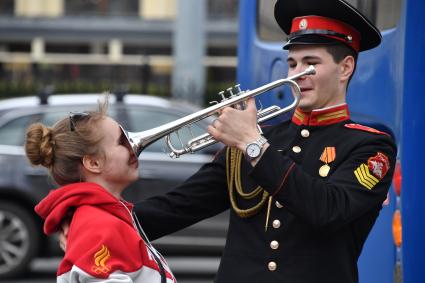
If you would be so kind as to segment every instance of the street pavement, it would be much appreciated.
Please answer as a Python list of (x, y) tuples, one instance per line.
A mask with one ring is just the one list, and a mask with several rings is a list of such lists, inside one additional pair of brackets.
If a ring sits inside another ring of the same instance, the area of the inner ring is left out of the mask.
[[(174, 273), (179, 283), (211, 283), (218, 268), (219, 262), (219, 258), (213, 257), (167, 257), (167, 261)], [(60, 258), (54, 258), (49, 259), (37, 259), (32, 262), (30, 272), (18, 279), (0, 280), (1, 283), (56, 283), (55, 272), (60, 261)]]

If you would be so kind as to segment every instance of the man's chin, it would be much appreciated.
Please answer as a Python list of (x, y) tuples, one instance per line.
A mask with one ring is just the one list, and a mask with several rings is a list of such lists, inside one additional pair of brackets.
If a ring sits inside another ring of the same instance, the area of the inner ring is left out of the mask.
[(307, 103), (302, 103), (300, 100), (300, 104), (299, 102), (298, 107), (301, 111), (306, 112), (311, 112), (313, 110), (312, 105)]

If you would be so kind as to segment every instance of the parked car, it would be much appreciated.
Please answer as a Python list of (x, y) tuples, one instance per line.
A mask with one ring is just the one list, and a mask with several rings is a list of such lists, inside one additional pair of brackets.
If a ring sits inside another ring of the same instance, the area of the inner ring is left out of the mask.
[[(52, 241), (52, 237), (45, 237), (42, 232), (42, 222), (32, 209), (55, 185), (47, 176), (47, 170), (42, 167), (34, 167), (29, 164), (24, 153), (25, 131), (29, 124), (40, 121), (50, 126), (62, 117), (66, 117), (70, 111), (80, 111), (94, 109), (101, 94), (85, 94), (83, 95), (51, 95), (45, 102), (37, 96), (11, 99), (0, 101), (0, 254), (0, 279), (23, 274), (34, 257), (50, 256), (59, 252), (57, 241)], [(211, 160), (215, 152), (221, 147), (218, 143), (194, 154), (185, 155), (177, 159), (171, 159), (164, 151), (164, 142), (160, 139), (145, 149), (140, 156), (140, 179), (125, 191), (125, 199), (134, 202), (169, 190), (190, 176), (203, 164)], [(112, 94), (110, 100), (109, 115), (121, 123), (127, 131), (137, 132), (152, 128), (174, 120), (199, 110), (200, 109), (191, 105), (174, 102), (160, 98), (141, 95), (126, 95), (118, 99)], [(156, 246), (167, 255), (174, 254), (182, 255), (195, 254), (219, 255), (224, 245), (227, 226), (226, 214), (222, 214), (156, 241)], [(204, 134), (209, 121), (202, 121), (191, 128), (194, 135)], [(181, 131), (182, 139), (187, 139), (189, 131)]]

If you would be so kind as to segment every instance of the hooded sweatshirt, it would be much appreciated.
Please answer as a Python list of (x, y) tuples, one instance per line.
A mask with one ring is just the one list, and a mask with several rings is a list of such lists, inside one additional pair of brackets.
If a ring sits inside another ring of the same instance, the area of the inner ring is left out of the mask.
[(133, 219), (131, 213), (133, 207), (131, 203), (120, 201), (98, 184), (92, 183), (76, 183), (51, 191), (35, 208), (35, 212), (45, 219), (44, 232), (49, 235), (60, 230), (62, 220), (74, 211), (68, 234), (67, 243), (67, 249), (57, 271), (57, 282), (124, 282), (161, 283), (161, 269), (156, 260), (160, 260), (165, 271), (167, 283), (176, 282), (165, 261), (152, 246), (144, 241), (133, 224)]

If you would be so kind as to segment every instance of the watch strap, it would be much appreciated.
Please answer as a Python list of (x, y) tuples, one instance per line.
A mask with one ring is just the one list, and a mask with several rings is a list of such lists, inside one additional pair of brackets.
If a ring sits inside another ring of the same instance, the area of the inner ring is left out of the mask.
[(262, 148), (267, 142), (268, 141), (264, 136), (260, 135), (260, 136), (255, 142)]

